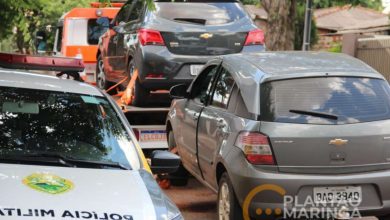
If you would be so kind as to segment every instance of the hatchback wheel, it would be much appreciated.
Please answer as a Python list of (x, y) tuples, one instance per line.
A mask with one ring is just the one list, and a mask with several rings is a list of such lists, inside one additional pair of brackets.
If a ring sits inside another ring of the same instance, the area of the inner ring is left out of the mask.
[(104, 64), (101, 55), (98, 56), (98, 57), (96, 69), (96, 83), (97, 87), (104, 90), (108, 89), (109, 85), (106, 79), (106, 75), (104, 71)]
[(239, 204), (234, 192), (232, 185), (227, 173), (225, 172), (222, 176), (219, 182), (218, 199), (218, 219), (221, 220), (242, 220), (243, 218), (242, 213), (242, 209)]

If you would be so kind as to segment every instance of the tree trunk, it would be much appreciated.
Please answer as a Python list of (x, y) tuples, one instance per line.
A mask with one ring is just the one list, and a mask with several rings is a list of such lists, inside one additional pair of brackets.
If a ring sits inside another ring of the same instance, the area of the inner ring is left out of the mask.
[(294, 25), (296, 10), (296, 0), (261, 0), (263, 8), (267, 11), (268, 15), (268, 20), (266, 28), (266, 34), (265, 38), (267, 49), (272, 51), (279, 50), (294, 50), (294, 35), (295, 37)]
[(24, 49), (25, 49), (24, 46), (24, 35), (22, 31), (18, 28), (16, 32), (16, 43), (18, 50), (19, 53), (23, 53), (25, 52)]

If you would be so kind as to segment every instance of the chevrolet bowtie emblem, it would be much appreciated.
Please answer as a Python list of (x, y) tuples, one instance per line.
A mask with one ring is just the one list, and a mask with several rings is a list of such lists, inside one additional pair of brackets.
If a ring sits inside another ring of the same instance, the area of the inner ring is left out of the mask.
[(204, 33), (200, 35), (200, 38), (207, 39), (208, 39), (213, 37), (213, 34), (209, 33)]
[(332, 145), (341, 146), (346, 144), (350, 141), (342, 139), (332, 139), (334, 140), (330, 140), (329, 144)]

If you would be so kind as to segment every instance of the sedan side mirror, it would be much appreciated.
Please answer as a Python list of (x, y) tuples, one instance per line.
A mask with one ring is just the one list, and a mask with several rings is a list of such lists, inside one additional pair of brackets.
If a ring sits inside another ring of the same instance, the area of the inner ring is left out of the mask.
[(151, 169), (154, 174), (172, 173), (177, 171), (180, 165), (181, 161), (179, 156), (168, 151), (157, 150), (152, 152), (151, 159)]
[(175, 99), (179, 99), (188, 98), (189, 96), (188, 92), (187, 91), (187, 86), (183, 84), (181, 84), (171, 87), (170, 92), (170, 97)]

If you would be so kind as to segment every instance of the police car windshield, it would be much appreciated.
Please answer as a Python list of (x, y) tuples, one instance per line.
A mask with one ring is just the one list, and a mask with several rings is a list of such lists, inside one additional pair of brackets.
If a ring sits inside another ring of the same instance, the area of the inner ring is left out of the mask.
[(107, 99), (100, 97), (60, 92), (4, 87), (0, 87), (0, 158), (4, 158), (11, 157), (45, 153), (51, 154), (60, 155), (66, 158), (72, 158), (85, 161), (116, 163), (131, 168), (131, 156), (129, 156), (129, 149), (133, 148), (131, 139), (119, 119), (118, 116)]

